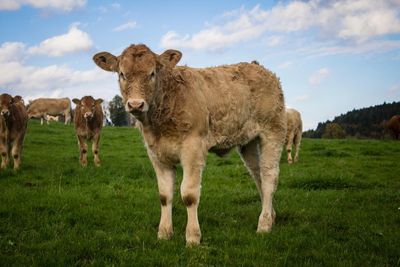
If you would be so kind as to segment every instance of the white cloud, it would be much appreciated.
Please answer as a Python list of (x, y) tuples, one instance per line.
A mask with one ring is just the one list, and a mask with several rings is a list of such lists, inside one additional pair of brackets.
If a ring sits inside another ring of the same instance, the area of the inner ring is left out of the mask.
[(28, 53), (34, 55), (39, 54), (57, 57), (76, 52), (89, 50), (93, 45), (93, 43), (88, 33), (85, 32), (79, 29), (77, 24), (73, 24), (67, 33), (57, 36), (52, 37), (43, 41), (37, 46), (30, 47), (28, 50)]
[(309, 83), (312, 85), (317, 85), (319, 84), (330, 75), (330, 72), (328, 68), (322, 68), (312, 74), (309, 79)]
[(30, 99), (41, 96), (54, 97), (55, 92), (59, 92), (55, 96), (74, 96), (92, 94), (99, 97), (103, 97), (109, 99), (118, 92), (118, 87), (116, 77), (111, 73), (106, 72), (96, 67), (90, 70), (82, 71), (75, 70), (67, 66), (59, 65), (52, 65), (44, 67), (30, 66), (20, 62), (2, 62), (0, 66), (1, 69), (9, 70), (0, 75), (0, 88), (11, 89), (13, 93), (18, 94)]
[(127, 30), (137, 28), (137, 23), (134, 21), (128, 21), (128, 22), (118, 26), (113, 29), (113, 31), (114, 31), (118, 32)]
[(81, 8), (86, 5), (86, 0), (0, 0), (0, 10), (16, 10), (20, 8), (24, 5), (29, 6), (36, 8), (48, 8), (62, 11), (69, 12), (77, 8)]
[[(165, 48), (181, 48), (209, 50), (213, 51), (225, 49), (235, 44), (258, 38), (264, 34), (272, 34), (276, 33), (285, 34), (293, 32), (317, 32), (321, 38), (339, 43), (344, 40), (352, 42), (365, 42), (370, 39), (384, 35), (396, 33), (400, 33), (399, 0), (385, 0), (381, 1), (369, 0), (351, 0), (323, 1), (319, 0), (301, 1), (296, 0), (285, 4), (281, 2), (269, 9), (264, 10), (258, 5), (249, 10), (242, 8), (224, 13), (218, 24), (208, 25), (203, 29), (191, 35), (187, 34), (183, 35), (174, 31), (169, 31), (160, 39), (160, 47)], [(272, 45), (280, 43), (282, 39), (269, 37)]]
[(27, 46), (23, 43), (19, 42), (4, 42), (0, 47), (0, 62), (15, 61), (21, 60), (21, 59), (24, 55), (25, 47)]

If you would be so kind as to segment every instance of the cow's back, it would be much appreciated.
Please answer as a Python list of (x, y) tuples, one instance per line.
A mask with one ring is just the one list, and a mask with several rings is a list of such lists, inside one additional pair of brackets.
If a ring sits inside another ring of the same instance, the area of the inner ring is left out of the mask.
[(190, 96), (186, 98), (186, 108), (187, 112), (191, 112), (197, 124), (205, 123), (208, 127), (209, 141), (209, 146), (221, 149), (227, 148), (246, 143), (268, 128), (286, 128), (284, 101), (282, 90), (278, 78), (271, 72), (257, 64), (241, 63), (233, 65), (229, 65), (211, 68), (198, 69), (183, 67), (177, 68), (186, 83), (185, 89)]
[(33, 100), (30, 104), (28, 109), (28, 113), (31, 114), (36, 114), (41, 115), (46, 114), (54, 116), (63, 114), (64, 113), (70, 111), (71, 103), (70, 99), (68, 98), (52, 99), (54, 98), (38, 98), (40, 99)]

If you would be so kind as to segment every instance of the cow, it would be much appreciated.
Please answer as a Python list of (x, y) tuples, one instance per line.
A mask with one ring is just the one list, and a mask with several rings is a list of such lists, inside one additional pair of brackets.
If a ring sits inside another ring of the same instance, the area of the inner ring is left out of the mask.
[(100, 166), (99, 149), (99, 144), (101, 131), (103, 124), (103, 112), (101, 104), (104, 101), (101, 99), (95, 99), (91, 96), (85, 96), (79, 100), (80, 99), (75, 98), (71, 101), (76, 104), (74, 119), (74, 123), (80, 152), (80, 162), (83, 167), (87, 167), (87, 151), (88, 147), (86, 143), (88, 141), (92, 141), (92, 149), (94, 160), (94, 164), (98, 167)]
[(299, 158), (300, 142), (301, 144), (302, 134), (302, 122), (301, 115), (297, 110), (288, 108), (290, 109), (287, 109), (287, 123), (286, 144), (287, 156), (287, 160), (289, 164), (293, 163), (292, 154), (292, 148), (293, 144), (294, 144), (296, 152), (295, 153), (294, 162), (297, 162)]
[(4, 169), (8, 166), (10, 149), (13, 159), (13, 169), (16, 170), (21, 166), (21, 157), (24, 139), (26, 131), (28, 118), (25, 106), (21, 96), (12, 96), (8, 94), (0, 94), (0, 150), (2, 159), (1, 168)]
[(56, 116), (62, 115), (65, 116), (65, 124), (68, 124), (71, 120), (71, 102), (69, 98), (39, 98), (29, 102), (27, 109), (29, 119), (30, 118), (41, 118), (41, 123), (43, 126), (43, 120), (47, 120), (47, 115)]
[(240, 155), (254, 179), (262, 200), (262, 210), (259, 218), (257, 232), (262, 233), (270, 231), (275, 218), (275, 212), (272, 204), (273, 194), (277, 186), (281, 153), (284, 144), (286, 131), (286, 116), (283, 93), (279, 79), (274, 74), (258, 64), (242, 63), (202, 69), (176, 66), (183, 54), (176, 50), (167, 50), (160, 55), (153, 52), (144, 44), (128, 46), (119, 57), (106, 52), (97, 53), (93, 58), (94, 62), (104, 70), (118, 73), (120, 89), (126, 109), (129, 113), (133, 114), (140, 124), (140, 130), (146, 146), (148, 155), (156, 173), (161, 207), (161, 215), (158, 231), (158, 239), (170, 239), (173, 233), (172, 218), (172, 205), (174, 182), (176, 174), (176, 165), (180, 163), (183, 169), (183, 179), (180, 187), (181, 197), (187, 209), (186, 242), (188, 246), (200, 244), (201, 234), (197, 211), (199, 206), (202, 171), (205, 165), (208, 150), (220, 155), (226, 154), (232, 148), (237, 147)]
[(390, 132), (392, 136), (395, 140), (399, 140), (400, 138), (400, 115), (395, 115), (391, 117), (391, 118), (387, 123), (387, 128)]

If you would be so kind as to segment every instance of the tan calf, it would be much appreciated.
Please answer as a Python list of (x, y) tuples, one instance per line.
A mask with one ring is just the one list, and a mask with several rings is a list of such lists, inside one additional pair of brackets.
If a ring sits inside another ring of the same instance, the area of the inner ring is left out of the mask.
[(10, 149), (13, 158), (14, 164), (14, 170), (18, 169), (21, 164), (21, 157), (24, 139), (26, 131), (28, 118), (24, 104), (22, 98), (19, 96), (12, 97), (11, 95), (7, 94), (2, 94), (0, 97), (0, 149), (2, 160), (1, 164), (1, 168), (4, 169), (8, 166), (9, 162), (9, 157)]
[(92, 141), (92, 150), (94, 158), (94, 162), (95, 166), (100, 166), (99, 149), (99, 145), (100, 137), (103, 121), (103, 111), (101, 105), (103, 101), (102, 99), (95, 99), (91, 96), (85, 96), (80, 100), (75, 98), (72, 100), (76, 105), (74, 117), (74, 121), (76, 133), (78, 139), (78, 143), (80, 151), (80, 162), (83, 167), (87, 166), (87, 153), (88, 147), (86, 143), (88, 141)]
[(292, 154), (292, 148), (294, 143), (295, 149), (295, 153), (294, 162), (297, 162), (299, 158), (300, 142), (301, 144), (302, 134), (302, 121), (300, 113), (296, 110), (294, 109), (287, 109), (287, 125), (286, 144), (287, 156), (287, 160), (289, 164), (293, 163)]
[(220, 155), (227, 153), (232, 147), (238, 147), (240, 155), (247, 166), (255, 181), (261, 197), (262, 209), (259, 219), (257, 231), (261, 233), (270, 231), (275, 218), (275, 212), (272, 204), (273, 194), (277, 186), (280, 156), (286, 133), (286, 115), (284, 105), (284, 98), (279, 81), (275, 75), (258, 64), (242, 63), (211, 68), (199, 69), (187, 67), (175, 67), (181, 58), (181, 52), (169, 49), (160, 55), (155, 54), (146, 45), (130, 45), (118, 58), (106, 52), (99, 53), (94, 56), (95, 63), (102, 69), (118, 73), (121, 92), (128, 112), (132, 113), (140, 123), (139, 127), (145, 142), (148, 154), (156, 172), (161, 206), (161, 215), (158, 233), (158, 239), (169, 239), (173, 234), (172, 217), (172, 204), (176, 165), (180, 163), (183, 168), (183, 178), (180, 189), (182, 199), (187, 208), (186, 241), (188, 245), (200, 244), (201, 234), (197, 212), (200, 200), (200, 193), (202, 174), (206, 161), (207, 152), (212, 151)]

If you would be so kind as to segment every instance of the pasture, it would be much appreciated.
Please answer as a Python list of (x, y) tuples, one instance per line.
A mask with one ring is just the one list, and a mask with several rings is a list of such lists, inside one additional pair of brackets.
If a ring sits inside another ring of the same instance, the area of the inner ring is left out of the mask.
[[(102, 265), (160, 266), (395, 266), (400, 264), (400, 142), (361, 140), (323, 140), (303, 139), (299, 163), (291, 166), (286, 163), (286, 154), (282, 157), (280, 179), (274, 202), (277, 218), (271, 234), (256, 235), (257, 222), (261, 207), (256, 187), (236, 153), (232, 152), (225, 159), (209, 154), (203, 178), (199, 217), (203, 236), (201, 246), (186, 249), (184, 235), (186, 220), (186, 210), (176, 189), (173, 208), (174, 235), (171, 241), (157, 241), (157, 234), (160, 212), (159, 197), (154, 173), (137, 129), (104, 127), (100, 148), (101, 167), (95, 169), (90, 151), (86, 170), (79, 165), (77, 141), (72, 127), (56, 123), (42, 126), (36, 121), (30, 121), (25, 141), (21, 170), (17, 172), (10, 170), (0, 171), (0, 265), (7, 266)], [(177, 190), (183, 173), (178, 168)]]

